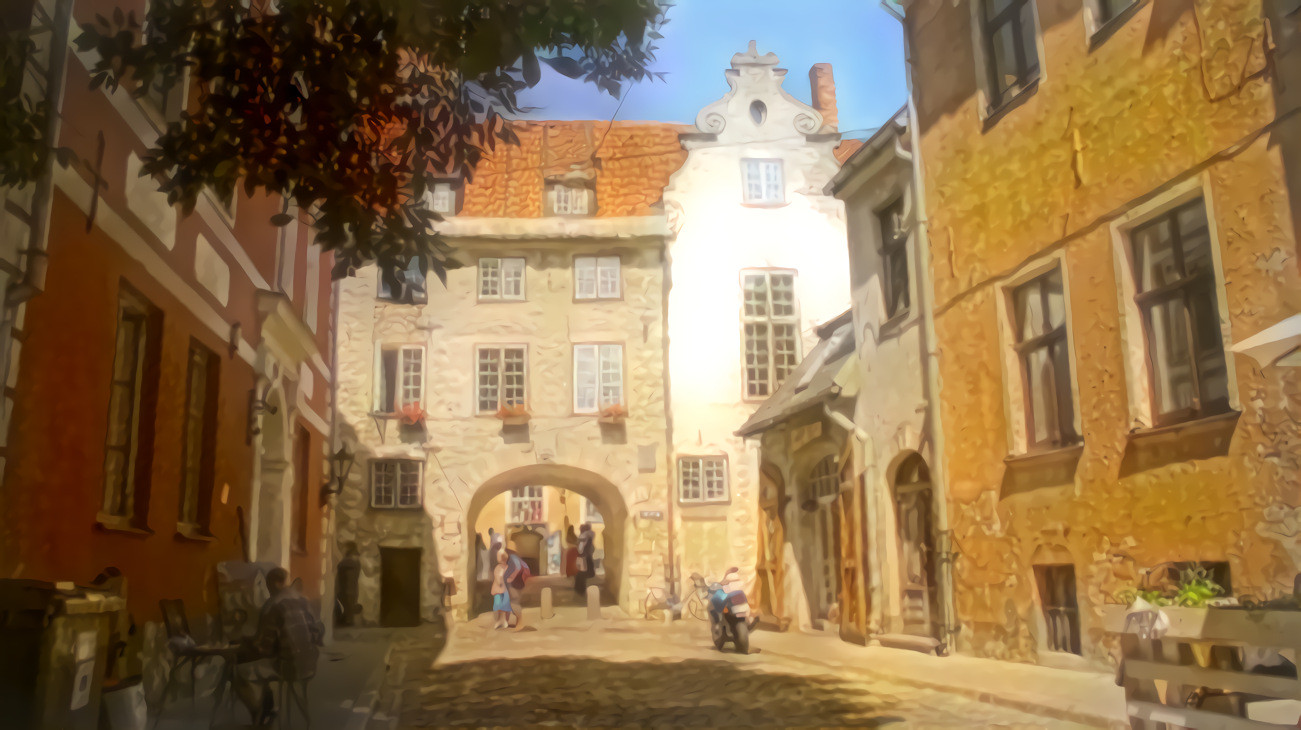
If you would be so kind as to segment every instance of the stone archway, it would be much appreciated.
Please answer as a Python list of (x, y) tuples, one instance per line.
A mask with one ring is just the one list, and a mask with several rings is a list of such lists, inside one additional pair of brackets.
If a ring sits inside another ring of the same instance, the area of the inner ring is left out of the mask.
[[(604, 518), (604, 559), (605, 577), (602, 588), (604, 598), (627, 608), (627, 581), (625, 556), (628, 534), (629, 515), (625, 501), (618, 487), (601, 475), (581, 468), (551, 464), (539, 464), (514, 468), (496, 475), (483, 482), (474, 493), (465, 514), (466, 566), (467, 585), (473, 585), (472, 581), (477, 572), (478, 555), (473, 545), (473, 528), (485, 506), (498, 494), (520, 487), (545, 485), (567, 490), (591, 500)], [(473, 600), (466, 604), (472, 617), (474, 609)]]

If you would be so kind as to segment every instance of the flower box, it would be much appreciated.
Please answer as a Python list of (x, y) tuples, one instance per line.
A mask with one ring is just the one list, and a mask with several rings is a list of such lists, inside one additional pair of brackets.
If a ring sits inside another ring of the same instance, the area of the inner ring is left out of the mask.
[(425, 426), (426, 412), (419, 404), (411, 403), (402, 407), (397, 415), (401, 426), (406, 427), (422, 428)]
[(497, 412), (497, 417), (507, 426), (513, 426), (524, 425), (528, 423), (530, 419), (530, 415), (524, 405), (502, 405)]
[(615, 404), (604, 409), (599, 413), (598, 422), (605, 424), (621, 424), (625, 422), (628, 414), (626, 408), (621, 404)]
[(1295, 648), (1301, 636), (1301, 611), (1222, 607), (1196, 608), (1167, 606), (1159, 609), (1168, 626), (1152, 631), (1154, 614), (1131, 613), (1125, 605), (1109, 605), (1102, 608), (1105, 630), (1119, 636), (1123, 659), (1117, 679), (1125, 686), (1127, 710), (1133, 724), (1164, 722), (1188, 728), (1271, 728), (1294, 727), (1299, 708), (1286, 726), (1249, 721), (1246, 701), (1267, 698), (1294, 700), (1301, 698), (1301, 681), (1293, 676), (1274, 676), (1237, 669), (1243, 649)]

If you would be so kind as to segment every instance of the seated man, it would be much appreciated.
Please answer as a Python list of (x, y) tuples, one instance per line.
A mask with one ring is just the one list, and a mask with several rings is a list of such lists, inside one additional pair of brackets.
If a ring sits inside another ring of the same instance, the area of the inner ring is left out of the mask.
[(324, 637), (324, 626), (311, 612), (307, 600), (295, 589), (288, 585), (288, 572), (281, 568), (273, 568), (265, 577), (270, 596), (260, 611), (256, 635), (244, 641), (240, 651), (240, 662), (236, 668), (235, 691), (248, 710), (255, 723), (261, 726), (268, 726), (275, 716), (274, 703), (269, 684), (280, 679), (295, 681), (310, 679), (314, 675), (319, 653), (318, 648)]

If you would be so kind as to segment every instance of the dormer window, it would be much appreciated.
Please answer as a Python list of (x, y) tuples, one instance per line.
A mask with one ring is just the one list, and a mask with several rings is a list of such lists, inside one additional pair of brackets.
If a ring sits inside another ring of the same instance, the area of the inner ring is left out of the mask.
[(594, 191), (590, 188), (584, 185), (565, 182), (553, 182), (547, 184), (546, 201), (552, 215), (568, 215), (581, 216), (590, 215), (595, 206)]
[(784, 203), (784, 189), (782, 161), (777, 159), (744, 159), (742, 163), (743, 171), (743, 200), (745, 204), (764, 205), (779, 205)]
[(460, 186), (457, 182), (449, 180), (441, 180), (430, 185), (425, 194), (425, 201), (430, 209), (443, 216), (453, 216), (459, 212), (461, 200), (461, 193)]

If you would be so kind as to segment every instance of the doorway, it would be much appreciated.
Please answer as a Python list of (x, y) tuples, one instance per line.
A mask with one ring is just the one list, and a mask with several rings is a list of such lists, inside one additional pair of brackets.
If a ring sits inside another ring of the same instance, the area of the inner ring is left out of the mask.
[(904, 460), (896, 473), (895, 494), (900, 560), (902, 632), (906, 634), (935, 638), (937, 625), (935, 612), (937, 607), (932, 518), (932, 491), (928, 466), (919, 454), (912, 454)]
[(381, 547), (380, 624), (385, 627), (404, 627), (420, 625), (420, 586), (422, 550), (418, 548), (391, 548)]

